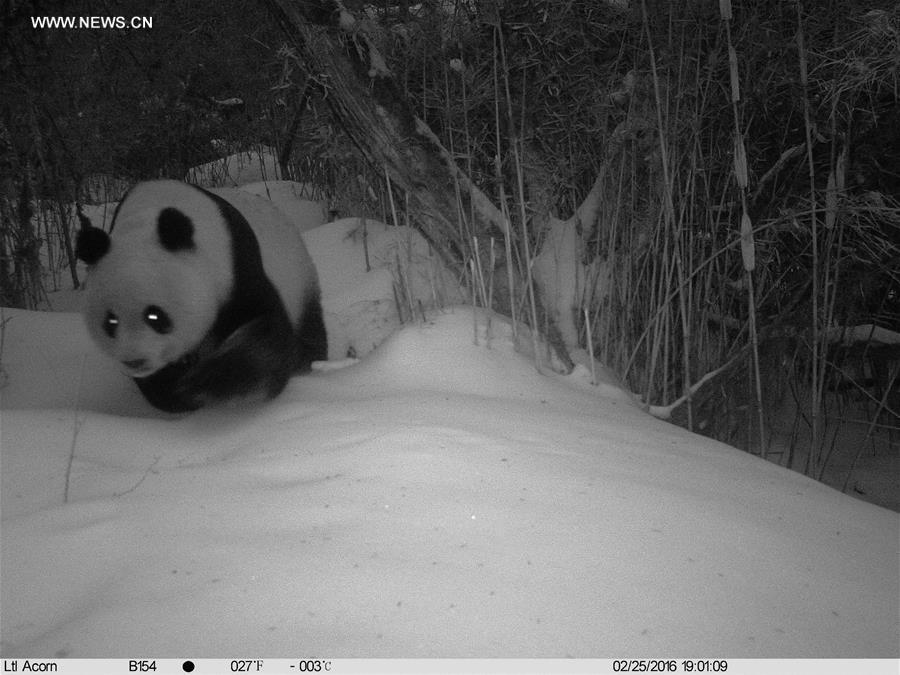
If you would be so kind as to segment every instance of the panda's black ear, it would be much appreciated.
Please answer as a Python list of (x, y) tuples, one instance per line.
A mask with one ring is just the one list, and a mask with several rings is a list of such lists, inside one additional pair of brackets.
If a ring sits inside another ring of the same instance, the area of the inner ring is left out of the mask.
[(157, 224), (160, 243), (167, 251), (192, 250), (195, 246), (193, 238), (194, 228), (192, 221), (181, 211), (172, 207), (167, 207), (160, 212)]
[(110, 239), (107, 233), (102, 229), (89, 225), (82, 227), (77, 234), (75, 251), (76, 257), (89, 265), (93, 265), (103, 257), (108, 251), (110, 247)]

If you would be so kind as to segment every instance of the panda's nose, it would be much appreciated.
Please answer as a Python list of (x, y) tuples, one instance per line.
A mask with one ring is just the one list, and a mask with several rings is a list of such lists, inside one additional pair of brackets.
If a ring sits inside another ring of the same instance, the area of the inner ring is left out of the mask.
[(130, 369), (135, 370), (140, 370), (144, 368), (147, 363), (146, 359), (142, 358), (136, 358), (138, 359), (124, 360), (122, 361), (123, 365)]

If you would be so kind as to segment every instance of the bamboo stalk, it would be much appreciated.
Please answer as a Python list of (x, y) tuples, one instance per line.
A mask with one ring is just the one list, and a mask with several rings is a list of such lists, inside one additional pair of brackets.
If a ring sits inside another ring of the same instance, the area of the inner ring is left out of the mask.
[(512, 329), (514, 343), (518, 338), (518, 328), (514, 274), (514, 266), (511, 228), (502, 173), (501, 161), (502, 145), (500, 129), (500, 102), (498, 64), (498, 30), (494, 30), (493, 39), (493, 57), (492, 61), (494, 92), (494, 121), (496, 152), (493, 163), (495, 176), (498, 187), (502, 226), (509, 290), (509, 299)]
[(820, 289), (819, 285), (820, 269), (818, 230), (818, 221), (815, 179), (816, 175), (813, 155), (812, 120), (809, 97), (809, 82), (807, 58), (802, 17), (802, 2), (797, 0), (796, 5), (798, 62), (801, 86), (803, 94), (804, 127), (809, 185), (811, 241), (812, 250), (811, 291), (812, 310), (811, 315), (811, 353), (810, 395), (811, 443), (804, 473), (808, 476), (817, 462), (817, 452), (820, 442), (820, 412), (824, 374), (824, 370), (820, 366), (819, 299)]
[(518, 143), (516, 139), (512, 115), (512, 101), (509, 84), (508, 69), (503, 33), (498, 26), (495, 30), (499, 38), (499, 55), (501, 60), (507, 117), (507, 126), (512, 137), (511, 141), (516, 177), (519, 213), (524, 261), (526, 292), (530, 308), (531, 322), (531, 336), (535, 362), (535, 366), (539, 372), (541, 365), (538, 335), (539, 325), (538, 325), (533, 276), (533, 258), (531, 254), (527, 225), (526, 203), (524, 189), (524, 180)]
[(741, 126), (739, 105), (741, 98), (737, 54), (733, 44), (731, 29), (731, 15), (730, 0), (720, 0), (720, 10), (724, 24), (729, 56), (730, 101), (733, 115), (734, 133), (734, 160), (733, 165), (741, 202), (741, 213), (740, 236), (742, 261), (747, 292), (748, 313), (756, 400), (759, 450), (761, 456), (765, 457), (767, 451), (762, 394), (756, 309), (756, 300), (753, 273), (756, 267), (756, 254), (752, 223), (749, 215), (748, 200), (749, 171), (747, 165), (746, 150)]
[[(673, 184), (670, 170), (666, 128), (663, 121), (663, 101), (661, 95), (652, 35), (650, 29), (646, 5), (646, 0), (641, 0), (642, 19), (646, 36), (656, 105), (656, 115), (659, 138), (660, 161), (663, 175), (663, 184), (664, 206), (663, 211), (665, 232), (674, 240), (673, 255), (674, 270), (678, 277), (678, 288), (683, 290), (677, 294), (678, 301), (682, 342), (682, 392), (686, 397), (687, 423), (689, 429), (693, 430), (693, 409), (691, 395), (691, 371), (690, 367), (691, 337), (689, 325), (689, 310), (686, 295), (687, 286), (680, 242), (673, 199)], [(666, 358), (664, 370), (668, 370)], [(668, 339), (664, 344), (668, 347)]]

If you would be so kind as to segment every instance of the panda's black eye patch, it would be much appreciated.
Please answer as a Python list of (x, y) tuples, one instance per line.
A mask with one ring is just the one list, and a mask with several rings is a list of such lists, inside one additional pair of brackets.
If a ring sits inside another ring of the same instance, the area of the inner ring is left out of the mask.
[(162, 334), (170, 333), (173, 327), (172, 322), (168, 314), (161, 308), (155, 305), (151, 305), (145, 308), (143, 316), (144, 322), (157, 333)]
[(115, 338), (117, 331), (119, 320), (116, 314), (110, 311), (106, 311), (102, 325), (103, 331), (111, 338)]
[(190, 218), (179, 210), (172, 207), (167, 207), (160, 212), (157, 223), (158, 234), (161, 245), (167, 250), (171, 252), (186, 250), (191, 250), (195, 249), (194, 236), (194, 225)]

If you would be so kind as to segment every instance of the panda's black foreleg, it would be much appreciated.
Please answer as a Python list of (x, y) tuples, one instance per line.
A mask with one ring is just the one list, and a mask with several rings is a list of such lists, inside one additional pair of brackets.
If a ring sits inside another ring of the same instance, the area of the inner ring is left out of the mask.
[(183, 361), (167, 366), (150, 376), (141, 378), (133, 378), (140, 390), (149, 403), (161, 410), (173, 413), (193, 411), (200, 407), (200, 402), (196, 401), (189, 397), (185, 397), (178, 392), (178, 384), (188, 368)]
[(203, 350), (198, 359), (182, 376), (176, 386), (178, 398), (194, 401), (199, 405), (212, 401), (253, 394), (259, 392), (270, 398), (279, 394), (285, 387), (294, 369), (296, 355), (292, 340), (292, 332), (287, 317), (276, 313), (262, 315), (236, 329), (218, 345), (208, 351)]
[(308, 297), (303, 308), (296, 336), (296, 340), (298, 348), (296, 365), (298, 372), (304, 373), (310, 370), (313, 361), (326, 361), (328, 357), (328, 348), (326, 328), (324, 322), (323, 312), (318, 291), (317, 291)]

